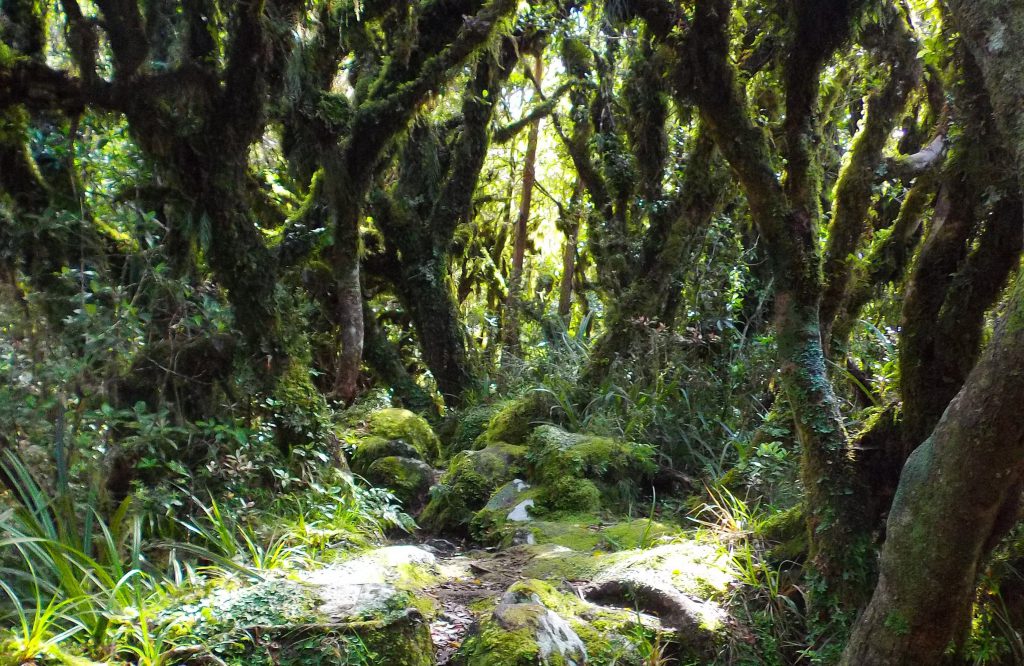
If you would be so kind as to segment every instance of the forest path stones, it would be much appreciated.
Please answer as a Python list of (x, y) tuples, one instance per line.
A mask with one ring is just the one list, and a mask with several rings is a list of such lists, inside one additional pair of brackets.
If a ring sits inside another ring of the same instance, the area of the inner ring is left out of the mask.
[(499, 550), (458, 552), (437, 558), (437, 565), (449, 574), (422, 591), (436, 606), (430, 624), (436, 663), (464, 666), (516, 666), (521, 663), (642, 664), (633, 640), (641, 636), (676, 643), (681, 654), (701, 657), (712, 654), (722, 643), (729, 619), (719, 603), (732, 581), (719, 557), (708, 545), (681, 540), (652, 547), (608, 553), (579, 551), (553, 544), (523, 545)]

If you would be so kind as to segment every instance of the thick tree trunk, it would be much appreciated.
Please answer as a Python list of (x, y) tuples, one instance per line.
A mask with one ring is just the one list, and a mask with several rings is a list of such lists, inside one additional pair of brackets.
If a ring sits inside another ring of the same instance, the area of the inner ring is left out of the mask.
[(968, 628), (978, 569), (999, 534), (1001, 513), (1018, 491), (1024, 471), (1024, 430), (1020, 426), (1019, 413), (1024, 397), (1024, 279), (1018, 276), (1015, 294), (988, 348), (930, 437), (908, 458), (889, 518), (879, 581), (869, 606), (856, 625), (842, 663), (851, 666), (905, 666), (938, 664), (951, 643), (959, 644)]
[[(879, 581), (870, 603), (856, 625), (842, 663), (851, 666), (921, 665), (939, 663), (951, 644), (960, 645), (969, 625), (978, 569), (1001, 534), (1006, 516), (1016, 514), (1024, 468), (1024, 430), (1020, 426), (1019, 409), (1024, 399), (1024, 276), (1019, 275), (1006, 313), (977, 364), (927, 440), (908, 458), (890, 514)], [(982, 72), (995, 115), (1016, 163), (1016, 179), (1024, 183), (1024, 79), (1015, 50), (1009, 46), (1024, 40), (1024, 6), (992, 0), (950, 0), (948, 6)]]
[[(793, 46), (803, 54), (788, 63), (787, 110), (787, 151), (796, 158), (789, 160), (786, 185), (776, 175), (772, 145), (762, 126), (755, 123), (730, 56), (730, 42), (726, 27), (732, 4), (726, 0), (698, 3), (687, 54), (691, 61), (684, 84), (694, 85), (702, 119), (722, 154), (738, 176), (769, 259), (775, 283), (775, 317), (779, 360), (785, 390), (793, 411), (801, 452), (801, 472), (807, 497), (807, 515), (813, 562), (837, 600), (853, 608), (862, 600), (872, 567), (866, 553), (870, 537), (863, 525), (860, 489), (838, 404), (827, 374), (821, 340), (819, 307), (822, 290), (815, 204), (819, 193), (811, 170), (812, 156), (805, 154), (812, 143), (810, 114), (813, 109), (820, 65), (847, 33), (848, 21), (838, 24), (830, 34), (813, 34), (822, 28), (812, 20), (816, 11), (853, 11), (855, 3), (799, 5), (809, 22), (801, 25)], [(823, 612), (830, 598), (811, 599)]]
[[(978, 357), (986, 326), (985, 313), (997, 302), (1020, 257), (1022, 232), (1020, 195), (1011, 155), (992, 119), (994, 113), (973, 56), (963, 54), (964, 74), (955, 94), (957, 114), (964, 125), (961, 136), (954, 140), (949, 166), (944, 175), (931, 224), (907, 287), (904, 302), (900, 351), (901, 385), (904, 407), (902, 460), (930, 434), (946, 407), (959, 390)], [(990, 207), (985, 199), (996, 201)]]
[(403, 406), (411, 410), (425, 415), (429, 418), (437, 418), (437, 407), (425, 390), (418, 385), (406, 369), (397, 347), (388, 340), (368, 303), (363, 303), (364, 341), (364, 354), (366, 362), (386, 385), (392, 388)]
[(465, 332), (460, 320), (447, 273), (445, 257), (441, 256), (423, 264), (418, 264), (402, 274), (401, 284), (397, 285), (402, 297), (402, 302), (409, 310), (414, 323), (425, 363), (429, 367), (446, 405), (456, 407), (460, 405), (464, 393), (474, 382), (466, 352)]

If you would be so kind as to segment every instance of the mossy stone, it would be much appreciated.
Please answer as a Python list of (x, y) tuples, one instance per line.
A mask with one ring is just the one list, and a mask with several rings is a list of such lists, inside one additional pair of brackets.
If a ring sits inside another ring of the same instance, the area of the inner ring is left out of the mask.
[(635, 482), (650, 478), (656, 470), (653, 447), (647, 444), (626, 441), (608, 437), (578, 433), (571, 433), (552, 425), (541, 425), (533, 431), (529, 443), (537, 474), (545, 480), (567, 477), (575, 477), (599, 480), (609, 483), (624, 481)]
[(374, 485), (389, 488), (401, 502), (407, 511), (414, 512), (422, 508), (434, 479), (433, 469), (421, 460), (396, 456), (388, 456), (374, 461), (367, 470), (366, 479)]
[(525, 447), (501, 443), (496, 443), (484, 449), (459, 453), (452, 461), (448, 469), (432, 492), (432, 496), (420, 519), (421, 526), (437, 531), (446, 530), (463, 530), (469, 525), (474, 512), (485, 505), (493, 492), (503, 484), (521, 474), (524, 468), (526, 451)]
[(504, 403), (496, 410), (486, 429), (480, 437), (484, 446), (493, 442), (506, 442), (516, 444), (524, 444), (533, 430), (539, 423), (551, 418), (551, 412), (554, 406), (554, 401), (549, 394), (535, 391)]
[(587, 653), (584, 644), (568, 621), (546, 603), (544, 599), (558, 608), (559, 595), (551, 586), (539, 581), (520, 581), (507, 590), (489, 617), (481, 625), (479, 632), (467, 639), (456, 658), (456, 662), (471, 666), (533, 666), (537, 664), (560, 665), (581, 665), (587, 663)]
[[(642, 647), (656, 641), (671, 642), (674, 632), (663, 626), (654, 617), (626, 609), (600, 607), (580, 599), (577, 595), (541, 580), (525, 579), (512, 585), (476, 632), (465, 641), (457, 656), (456, 662), (465, 666), (500, 666), (524, 664), (614, 664), (618, 666), (642, 666), (647, 663)], [(567, 640), (560, 641), (561, 650), (550, 649), (551, 638), (538, 633), (537, 626), (553, 614), (559, 619), (555, 622), (565, 633)], [(542, 651), (538, 638), (549, 641), (549, 648)]]
[(387, 439), (377, 436), (369, 436), (358, 442), (350, 459), (351, 469), (358, 474), (365, 476), (372, 463), (381, 458), (392, 456), (414, 459), (422, 459), (420, 452), (406, 441), (399, 439)]
[(601, 492), (593, 482), (587, 479), (562, 476), (546, 482), (539, 489), (536, 500), (539, 509), (543, 511), (577, 513), (598, 511), (601, 506)]
[(387, 408), (370, 413), (367, 423), (368, 434), (390, 440), (401, 440), (409, 444), (419, 452), (421, 459), (430, 462), (440, 459), (440, 441), (424, 418), (406, 409), (394, 408)]
[(495, 544), (501, 541), (508, 514), (515, 507), (528, 499), (534, 499), (537, 491), (520, 479), (514, 479), (495, 490), (483, 508), (476, 512), (470, 520), (469, 529), (470, 535), (480, 543)]
[[(328, 615), (321, 611), (322, 585), (283, 577), (274, 577), (243, 588), (220, 587), (206, 597), (180, 606), (166, 614), (167, 631), (177, 644), (210, 646), (210, 654), (229, 666), (306, 666), (313, 664), (377, 663), (401, 666), (428, 666), (434, 663), (429, 627), (423, 614), (411, 604), (414, 600), (411, 593), (390, 587), (390, 599), (377, 610), (351, 617)], [(199, 654), (195, 663), (203, 661)]]

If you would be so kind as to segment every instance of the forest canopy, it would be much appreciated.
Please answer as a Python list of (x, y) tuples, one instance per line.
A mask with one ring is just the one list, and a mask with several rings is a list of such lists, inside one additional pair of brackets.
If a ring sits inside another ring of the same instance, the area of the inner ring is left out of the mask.
[(0, 664), (689, 664), (1024, 664), (1024, 420), (1024, 283), (1019, 276), (1024, 235), (1024, 4), (978, 0), (0, 0)]

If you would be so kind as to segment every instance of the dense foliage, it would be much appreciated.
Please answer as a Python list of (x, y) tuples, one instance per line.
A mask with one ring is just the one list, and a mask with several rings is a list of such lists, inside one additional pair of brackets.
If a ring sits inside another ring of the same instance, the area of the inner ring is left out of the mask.
[[(531, 514), (544, 522), (646, 518), (646, 529), (586, 543), (592, 549), (648, 548), (655, 519), (689, 529), (724, 552), (737, 581), (728, 600), (735, 631), (715, 663), (1024, 664), (1020, 499), (1024, 473), (1023, 284), (1017, 276), (1024, 239), (1024, 78), (1012, 46), (1024, 38), (1024, 11), (1016, 3), (914, 0), (607, 0), (0, 0), (0, 663), (189, 663), (197, 654), (180, 610), (215, 588), (229, 589), (352, 555), (387, 538), (430, 531), (478, 545), (509, 540), (493, 498), (516, 475), (535, 483)], [(388, 663), (359, 637), (341, 636), (345, 663)], [(634, 638), (652, 665), (667, 654), (638, 622)], [(210, 658), (247, 659), (236, 644)], [(484, 659), (486, 632), (466, 649)]]

